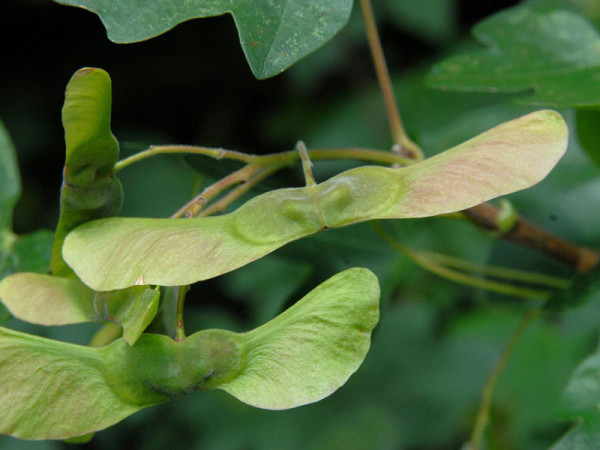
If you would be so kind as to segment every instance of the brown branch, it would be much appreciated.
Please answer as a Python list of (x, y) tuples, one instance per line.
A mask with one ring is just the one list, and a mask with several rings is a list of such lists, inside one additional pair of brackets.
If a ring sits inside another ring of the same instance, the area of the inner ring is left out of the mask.
[[(572, 267), (579, 272), (585, 272), (598, 264), (600, 256), (597, 252), (591, 249), (574, 245), (555, 236), (543, 229), (528, 222), (520, 216), (515, 225), (507, 232), (501, 234), (501, 238), (530, 248), (550, 256)], [(500, 231), (497, 224), (500, 209), (488, 203), (484, 203), (463, 211), (467, 218), (480, 228), (496, 232)]]

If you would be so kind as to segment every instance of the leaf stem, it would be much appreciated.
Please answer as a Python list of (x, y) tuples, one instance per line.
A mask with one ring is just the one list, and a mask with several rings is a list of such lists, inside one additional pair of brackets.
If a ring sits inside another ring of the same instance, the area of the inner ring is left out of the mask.
[(455, 268), (461, 270), (488, 276), (515, 281), (525, 282), (530, 284), (541, 285), (552, 288), (561, 289), (567, 289), (570, 284), (569, 280), (540, 273), (512, 269), (504, 267), (483, 265), (478, 264), (465, 260), (437, 253), (424, 251), (419, 253), (427, 258), (445, 266)]
[(410, 140), (403, 125), (392, 86), (389, 73), (378, 32), (370, 0), (360, 0), (368, 40), (375, 68), (383, 96), (392, 138), (394, 144), (400, 147), (400, 151), (407, 151), (411, 158), (417, 161), (424, 160), (423, 152), (417, 144)]
[(190, 288), (190, 285), (183, 285), (179, 287), (177, 302), (176, 316), (176, 320), (175, 341), (180, 342), (185, 340), (185, 336), (183, 315), (183, 311), (184, 303), (186, 295)]
[(209, 200), (227, 188), (235, 184), (244, 183), (254, 175), (259, 169), (259, 167), (252, 165), (247, 165), (223, 178), (209, 186), (189, 201), (170, 217), (175, 218), (184, 216), (188, 218), (197, 216)]
[(531, 322), (533, 322), (541, 313), (541, 309), (535, 309), (528, 312), (524, 317), (510, 339), (497, 361), (493, 370), (484, 387), (481, 402), (469, 443), (469, 450), (480, 450), (485, 430), (489, 422), (493, 394), (498, 380), (515, 348), (520, 339)]
[[(425, 269), (442, 277), (458, 283), (486, 290), (520, 297), (545, 299), (549, 297), (550, 291), (518, 286), (477, 277), (451, 269), (435, 261), (435, 258), (431, 258), (432, 253), (415, 251), (405, 246), (396, 240), (389, 234), (377, 223), (371, 222), (376, 232), (387, 242), (394, 248), (418, 265)], [(520, 278), (527, 278), (526, 274), (522, 273)]]
[(255, 173), (252, 177), (242, 184), (233, 189), (227, 194), (198, 213), (197, 215), (203, 217), (211, 215), (217, 212), (222, 212), (234, 201), (261, 181), (281, 168), (277, 166), (264, 168)]
[(219, 148), (212, 148), (195, 146), (175, 145), (168, 145), (164, 146), (151, 146), (147, 149), (143, 151), (130, 156), (117, 162), (112, 171), (117, 172), (134, 163), (155, 155), (179, 153), (203, 155), (211, 157), (215, 159), (232, 159), (247, 163), (253, 162), (254, 155), (250, 155), (235, 151), (232, 151)]
[(312, 163), (308, 154), (306, 146), (303, 141), (298, 141), (296, 148), (300, 156), (302, 163), (303, 170), (306, 183), (306, 186), (314, 186), (317, 184), (315, 180), (314, 176), (312, 172)]
[[(195, 146), (175, 145), (168, 146), (155, 146), (126, 158), (116, 163), (112, 171), (116, 172), (134, 163), (155, 155), (168, 154), (189, 154), (206, 156), (217, 160), (224, 159), (236, 160), (244, 163), (263, 166), (274, 165), (293, 165), (300, 159), (297, 149), (266, 155), (247, 154), (236, 151)], [(359, 148), (333, 148), (331, 149), (316, 149), (308, 150), (309, 157), (313, 160), (354, 159), (389, 165), (397, 164), (404, 165), (410, 165), (416, 161), (408, 157), (382, 150)]]

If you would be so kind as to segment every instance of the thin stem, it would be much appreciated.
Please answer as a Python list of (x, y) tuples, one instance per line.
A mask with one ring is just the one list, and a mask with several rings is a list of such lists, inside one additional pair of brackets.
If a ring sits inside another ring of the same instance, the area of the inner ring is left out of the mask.
[(337, 149), (312, 149), (308, 150), (308, 154), (313, 161), (320, 160), (343, 159), (355, 159), (389, 165), (400, 164), (398, 165), (407, 166), (413, 164), (415, 161), (411, 158), (402, 155), (381, 150), (356, 148), (343, 148)]
[(312, 172), (312, 163), (308, 154), (306, 146), (303, 141), (298, 141), (296, 148), (300, 156), (302, 163), (303, 170), (306, 183), (306, 186), (314, 186), (317, 184), (315, 180), (314, 176)]
[(530, 288), (516, 286), (496, 281), (489, 280), (471, 276), (462, 272), (459, 272), (437, 264), (427, 259), (416, 253), (404, 253), (416, 263), (422, 267), (442, 277), (458, 283), (494, 292), (526, 298), (530, 298), (547, 299), (550, 294), (548, 291)]
[(184, 305), (185, 297), (190, 288), (190, 285), (181, 285), (179, 289), (177, 301), (176, 318), (176, 322), (175, 341), (179, 342), (185, 340), (185, 336), (183, 314), (183, 309)]
[(205, 189), (199, 194), (189, 201), (175, 213), (170, 217), (175, 218), (186, 216), (187, 218), (197, 216), (207, 202), (215, 196), (232, 185), (245, 182), (252, 177), (259, 168), (252, 165), (248, 165), (223, 178)]
[(385, 58), (379, 37), (375, 20), (370, 0), (361, 0), (361, 5), (366, 29), (367, 37), (372, 55), (377, 75), (384, 99), (389, 124), (393, 142), (403, 150), (407, 150), (412, 158), (418, 161), (423, 160), (424, 156), (422, 151), (418, 145), (411, 141), (406, 132), (402, 122), (392, 86)]
[(420, 252), (421, 255), (425, 256), (429, 259), (448, 267), (452, 267), (458, 269), (487, 276), (515, 281), (526, 282), (526, 283), (546, 286), (552, 288), (563, 289), (567, 289), (570, 284), (569, 280), (540, 273), (512, 269), (504, 267), (482, 265), (458, 258), (432, 252)]
[(234, 201), (261, 181), (281, 168), (281, 166), (275, 166), (273, 167), (265, 168), (254, 174), (254, 176), (242, 184), (233, 189), (233, 190), (201, 211), (198, 215), (203, 217), (211, 215), (217, 212), (222, 212)]
[(375, 231), (387, 242), (394, 248), (418, 265), (429, 271), (449, 280), (462, 284), (478, 288), (519, 297), (546, 299), (549, 295), (549, 291), (517, 286), (496, 281), (479, 278), (454, 270), (450, 269), (431, 260), (427, 254), (415, 251), (403, 245), (397, 241), (390, 235), (377, 223), (372, 223)]
[(480, 450), (485, 430), (489, 422), (493, 395), (497, 382), (507, 363), (514, 349), (530, 323), (540, 315), (541, 309), (535, 309), (526, 314), (510, 339), (496, 363), (494, 368), (484, 387), (481, 401), (479, 409), (471, 436), (469, 450)]
[[(294, 165), (300, 157), (296, 149), (267, 155), (259, 155), (247, 154), (236, 151), (195, 146), (171, 145), (168, 146), (153, 146), (148, 149), (117, 162), (112, 170), (116, 172), (134, 163), (153, 156), (164, 154), (192, 154), (210, 157), (217, 160), (224, 159), (236, 160), (244, 163), (263, 166), (279, 164)], [(414, 160), (408, 157), (382, 150), (359, 148), (334, 148), (330, 149), (316, 149), (308, 150), (308, 155), (312, 160), (355, 159), (390, 165), (396, 164), (407, 165), (414, 164)]]
[(182, 153), (189, 154), (194, 154), (208, 156), (218, 160), (221, 159), (232, 159), (247, 163), (253, 162), (254, 156), (234, 151), (204, 147), (177, 145), (167, 145), (163, 146), (152, 146), (146, 150), (130, 156), (116, 163), (113, 169), (115, 173), (134, 163), (149, 157), (162, 154), (178, 154)]

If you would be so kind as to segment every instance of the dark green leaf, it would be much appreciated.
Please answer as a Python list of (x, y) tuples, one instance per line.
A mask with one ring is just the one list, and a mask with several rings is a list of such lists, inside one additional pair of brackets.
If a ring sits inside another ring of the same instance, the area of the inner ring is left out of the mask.
[(193, 0), (185, 2), (174, 2), (170, 0), (160, 0), (136, 2), (121, 0), (54, 0), (60, 3), (84, 8), (98, 14), (107, 30), (109, 38), (114, 42), (125, 43), (141, 41), (160, 35), (180, 23), (190, 19), (215, 16), (230, 13), (233, 17), (237, 27), (242, 48), (254, 75), (261, 79), (276, 75), (321, 46), (335, 35), (347, 22), (352, 6), (352, 0), (331, 0), (316, 2), (309, 0), (278, 0), (266, 2), (258, 2), (251, 0)]
[(576, 275), (571, 282), (569, 289), (559, 291), (551, 296), (549, 300), (545, 303), (545, 308), (552, 310), (558, 310), (569, 307), (576, 307), (593, 295), (600, 292), (600, 264), (598, 264), (591, 269), (583, 273)]
[(457, 9), (456, 0), (423, 0), (416, 2), (403, 1), (391, 0), (393, 1), (375, 3), (375, 5), (384, 8), (385, 16), (380, 17), (388, 20), (392, 20), (410, 31), (431, 41), (436, 42), (446, 40), (456, 33), (456, 27), (457, 23), (456, 12)]
[(223, 216), (192, 219), (156, 219), (114, 218), (91, 222), (76, 229), (67, 236), (63, 250), (64, 258), (85, 284), (97, 290), (119, 289), (137, 284), (183, 285), (217, 276), (245, 265), (292, 241), (328, 228), (340, 227), (363, 221), (387, 218), (417, 218), (458, 211), (499, 196), (530, 187), (544, 178), (563, 155), (567, 142), (567, 129), (560, 115), (552, 111), (539, 111), (500, 125), (454, 148), (414, 165), (399, 169), (371, 166), (352, 169), (315, 186), (275, 190), (254, 198), (232, 213)]
[[(21, 189), (18, 166), (14, 148), (8, 132), (0, 120), (0, 234), (12, 230), (12, 217), (13, 209), (21, 193)], [(2, 241), (0, 237), (0, 254), (2, 251)]]
[(600, 415), (598, 411), (600, 404), (600, 353), (596, 353), (585, 360), (575, 371), (564, 391), (556, 412), (559, 417), (563, 419), (580, 421), (577, 425), (570, 431), (552, 448), (564, 450), (574, 448), (583, 450), (596, 448), (600, 438)]
[[(12, 255), (12, 247), (16, 238), (12, 232), (12, 219), (13, 209), (21, 193), (21, 188), (17, 162), (14, 147), (9, 135), (2, 122), (0, 120), (0, 277), (15, 270), (14, 266), (15, 264)], [(7, 320), (7, 314), (5, 309), (0, 308), (0, 324), (3, 320)]]
[(557, 408), (557, 413), (561, 418), (570, 419), (592, 418), (597, 417), (600, 404), (600, 353), (596, 353), (585, 360), (575, 371), (564, 391), (560, 402)]
[(567, 433), (555, 444), (551, 448), (551, 450), (594, 450), (598, 448), (598, 444), (600, 441), (600, 415), (596, 415), (596, 417), (581, 421), (571, 430)]
[(577, 136), (582, 147), (587, 153), (592, 161), (600, 168), (600, 111), (596, 110), (590, 110), (578, 109), (576, 117), (577, 119)]
[(46, 273), (49, 271), (51, 255), (51, 251), (53, 240), (53, 233), (47, 230), (40, 230), (27, 235), (19, 236), (13, 244), (13, 256), (16, 266), (20, 272), (29, 272)]
[(12, 317), (9, 312), (6, 308), (1, 302), (0, 305), (0, 326), (4, 325)]
[(112, 215), (118, 211), (122, 202), (122, 189), (119, 180), (113, 176), (113, 167), (119, 156), (119, 146), (110, 129), (111, 97), (111, 81), (109, 75), (101, 69), (85, 68), (76, 72), (67, 85), (62, 113), (63, 126), (65, 130), (66, 156), (64, 175), (61, 193), (61, 209), (52, 250), (51, 268), (54, 274), (60, 276), (70, 276), (72, 272), (62, 259), (61, 250), (65, 235), (78, 225), (91, 220)]
[(539, 7), (535, 4), (526, 4), (497, 14), (477, 25), (473, 32), (477, 39), (489, 47), (484, 50), (479, 50), (450, 58), (434, 67), (427, 82), (435, 88), (465, 91), (518, 93), (529, 93), (517, 99), (521, 103), (558, 107), (600, 105), (600, 35), (591, 22), (574, 9), (559, 9)]
[(319, 400), (342, 386), (361, 364), (369, 348), (371, 332), (379, 319), (379, 292), (377, 279), (369, 270), (357, 268), (342, 272), (323, 283), (285, 312), (261, 327), (247, 333), (238, 334), (222, 330), (204, 330), (178, 342), (163, 335), (142, 334), (135, 346), (128, 346), (122, 338), (103, 348), (86, 347), (50, 340), (0, 328), (0, 433), (26, 439), (67, 439), (103, 429), (144, 408), (197, 390), (220, 388), (248, 403), (262, 408), (277, 409), (290, 408)]

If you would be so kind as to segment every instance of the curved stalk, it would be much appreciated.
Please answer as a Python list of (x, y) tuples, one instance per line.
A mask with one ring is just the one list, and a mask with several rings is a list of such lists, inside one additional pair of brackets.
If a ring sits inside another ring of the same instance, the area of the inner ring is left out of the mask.
[(189, 201), (170, 217), (172, 218), (176, 218), (184, 216), (187, 218), (197, 216), (209, 200), (221, 192), (234, 184), (245, 183), (260, 169), (257, 167), (252, 165), (248, 165), (223, 178), (205, 189)]
[(179, 287), (178, 297), (177, 299), (176, 320), (175, 341), (184, 341), (186, 337), (185, 336), (183, 314), (183, 309), (184, 305), (185, 297), (190, 288), (190, 285), (183, 285)]
[(493, 394), (498, 380), (506, 365), (514, 349), (530, 323), (540, 315), (541, 309), (536, 309), (527, 313), (511, 337), (496, 363), (494, 368), (484, 387), (483, 392), (482, 399), (468, 447), (471, 450), (479, 450), (481, 447), (483, 436), (489, 420)]
[[(442, 277), (458, 283), (486, 290), (519, 297), (530, 298), (546, 299), (551, 295), (549, 291), (545, 290), (523, 287), (496, 281), (481, 278), (449, 268), (435, 261), (435, 258), (431, 259), (431, 253), (419, 252), (411, 249), (403, 245), (397, 241), (390, 235), (377, 223), (372, 223), (375, 230), (380, 236), (394, 248), (418, 265), (425, 269)], [(527, 273), (523, 272), (518, 276), (523, 282), (523, 278), (527, 278)]]
[(560, 289), (567, 289), (570, 284), (569, 280), (540, 273), (512, 269), (504, 267), (483, 265), (477, 264), (466, 260), (432, 252), (418, 252), (429, 259), (445, 266), (482, 275), (515, 281), (525, 282), (530, 284), (546, 286), (546, 287)]
[(274, 166), (272, 167), (262, 169), (255, 173), (252, 177), (242, 184), (233, 189), (227, 194), (198, 213), (197, 216), (205, 217), (215, 213), (224, 211), (230, 204), (257, 184), (264, 179), (283, 167)]
[(298, 141), (296, 148), (299, 153), (302, 164), (304, 176), (306, 182), (306, 186), (314, 186), (317, 184), (315, 180), (314, 176), (312, 172), (312, 163), (305, 144), (301, 141)]
[[(206, 156), (217, 160), (224, 159), (236, 160), (248, 164), (264, 166), (275, 165), (294, 165), (299, 159), (298, 150), (292, 150), (266, 155), (259, 155), (247, 154), (236, 151), (196, 146), (174, 145), (154, 146), (119, 161), (115, 165), (112, 171), (117, 172), (135, 163), (152, 156), (170, 154), (185, 154)], [(398, 164), (403, 165), (409, 165), (415, 162), (413, 159), (383, 150), (359, 148), (334, 148), (330, 149), (313, 149), (307, 151), (311, 160), (355, 159), (388, 165)]]
[(130, 165), (152, 156), (164, 154), (182, 154), (180, 153), (201, 155), (211, 157), (215, 159), (232, 159), (247, 163), (251, 163), (254, 155), (249, 155), (239, 152), (221, 149), (217, 149), (205, 147), (178, 145), (167, 145), (165, 146), (151, 146), (145, 150), (118, 161), (113, 167), (113, 171), (117, 172)]
[(424, 155), (420, 147), (409, 138), (402, 122), (392, 86), (388, 69), (378, 33), (370, 0), (360, 0), (366, 29), (367, 37), (372, 55), (375, 68), (383, 96), (391, 134), (394, 144), (400, 147), (400, 151), (404, 150), (408, 152), (412, 159), (419, 161), (424, 159)]

